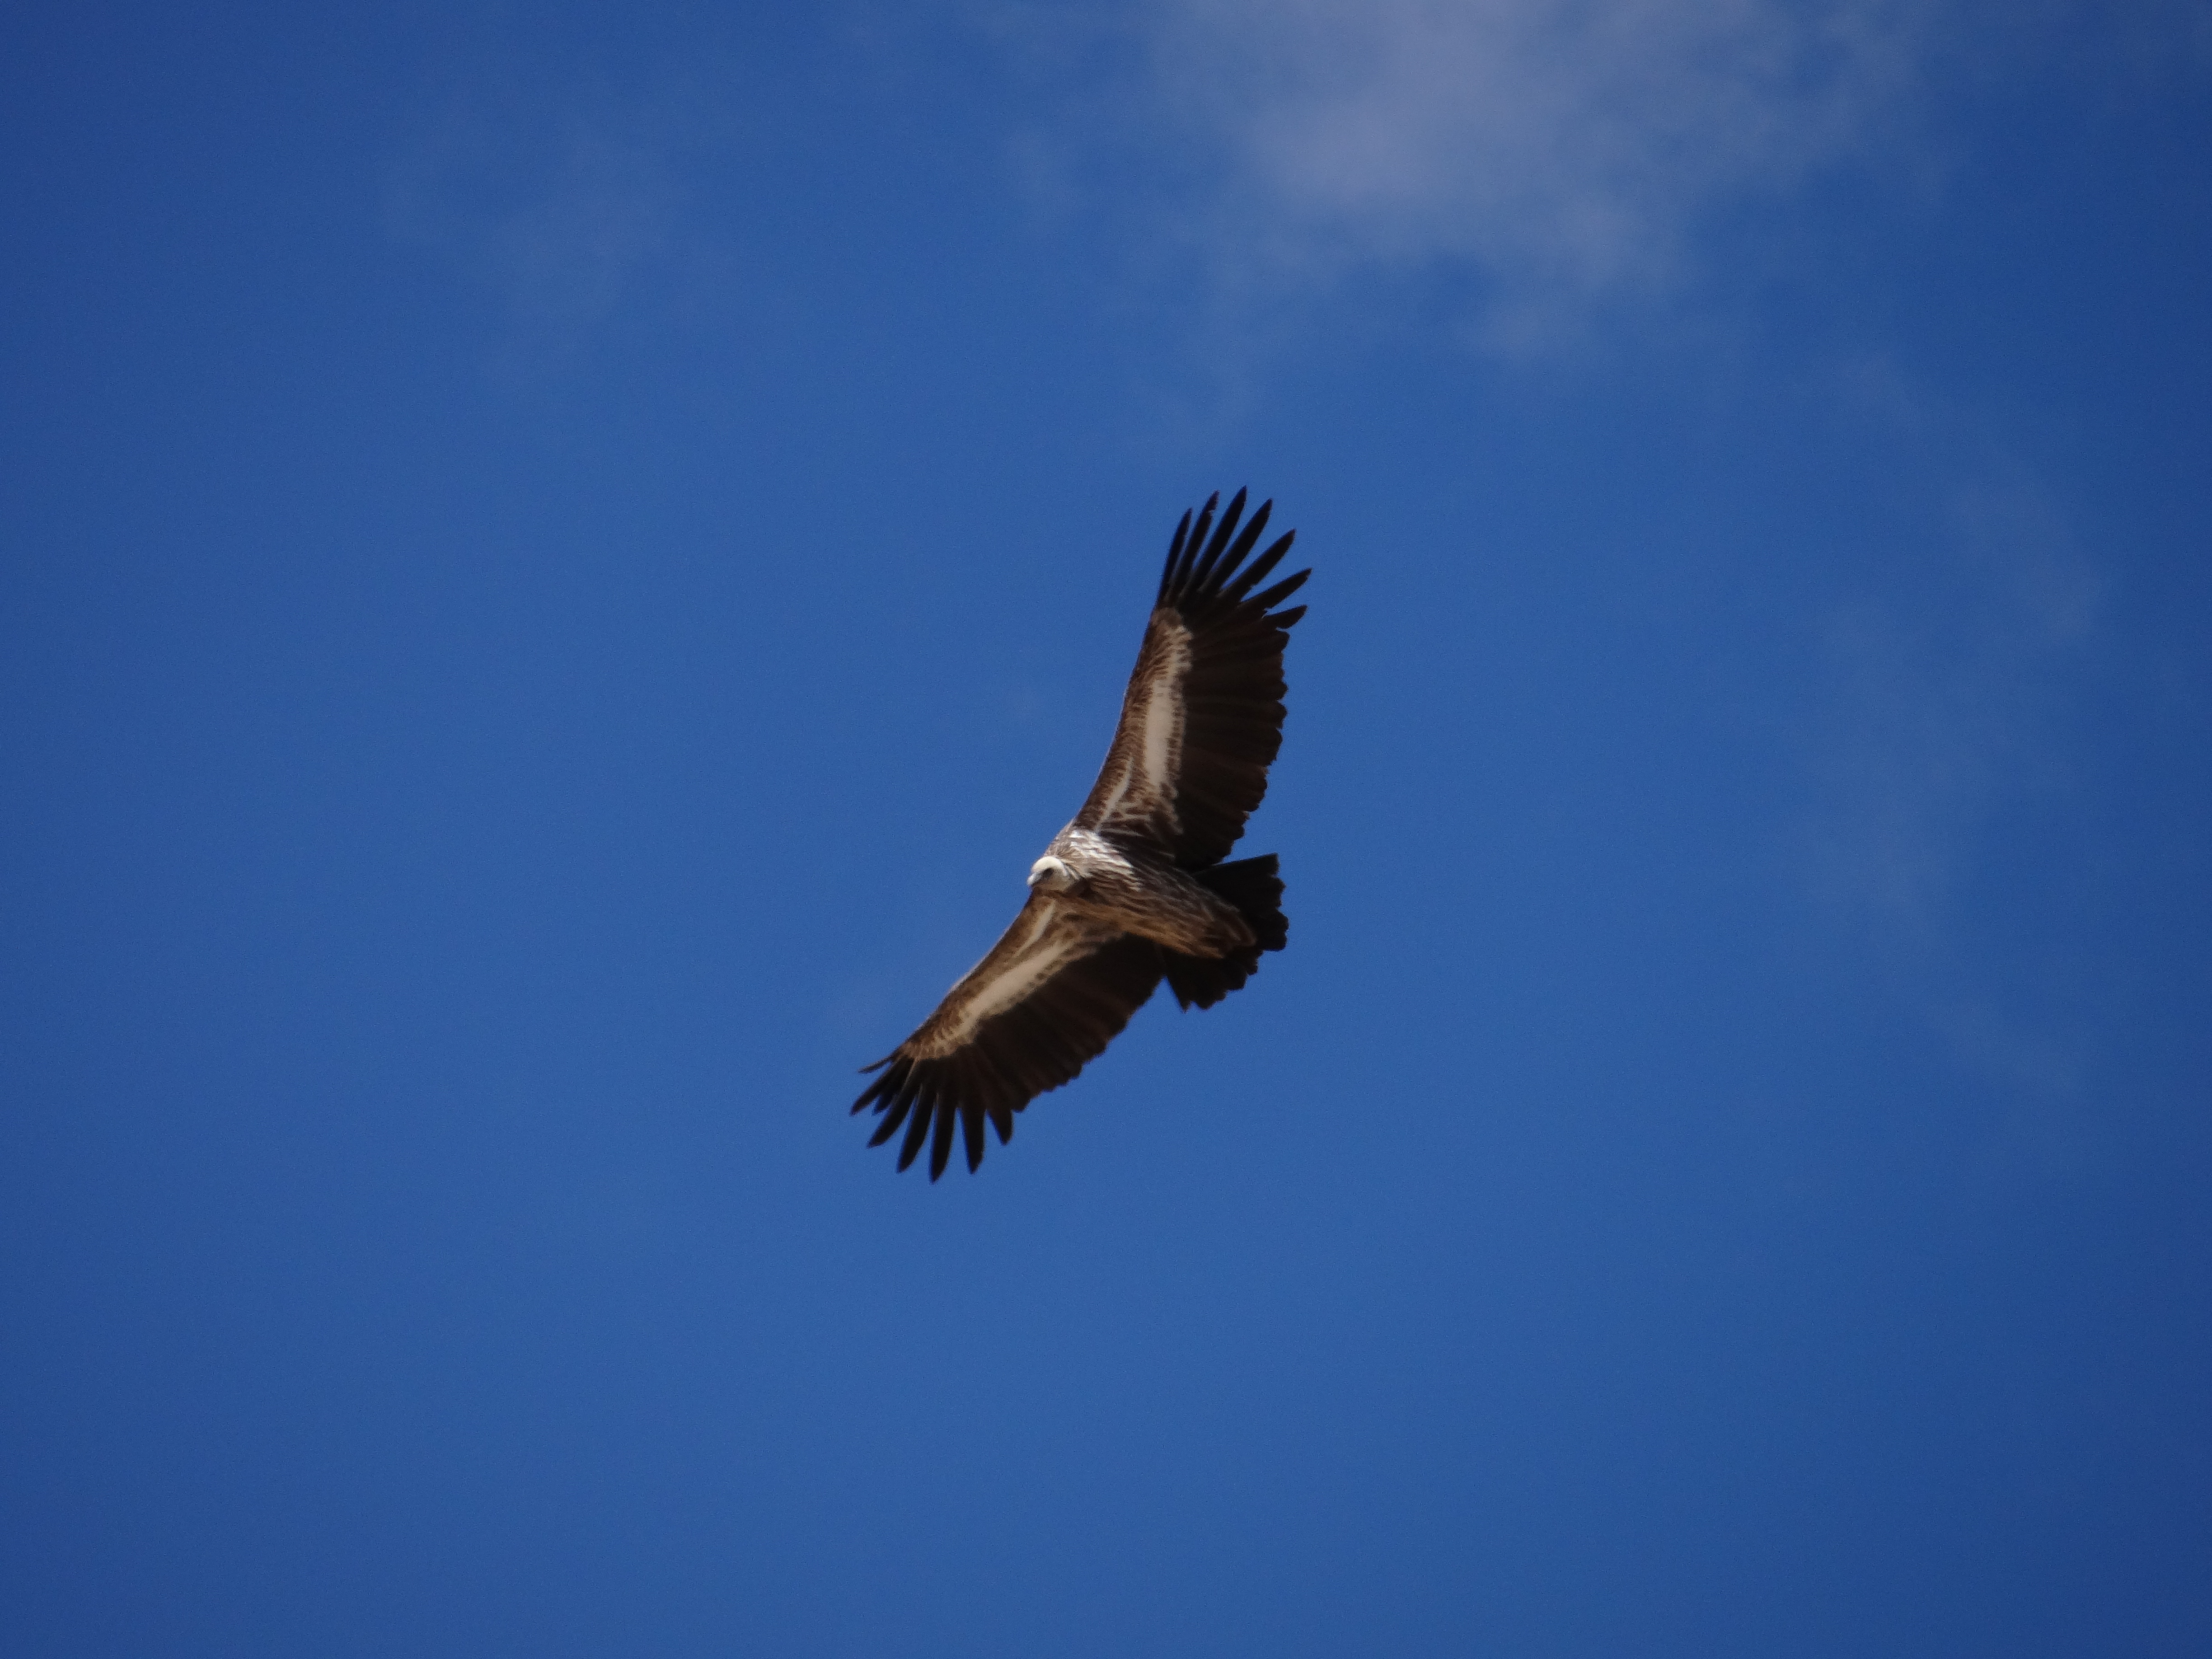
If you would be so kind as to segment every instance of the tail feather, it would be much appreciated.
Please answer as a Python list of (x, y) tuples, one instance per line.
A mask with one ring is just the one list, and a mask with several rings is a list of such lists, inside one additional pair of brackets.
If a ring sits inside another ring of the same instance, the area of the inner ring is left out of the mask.
[(1189, 873), (1195, 881), (1236, 907), (1253, 930), (1256, 942), (1219, 958), (1202, 958), (1162, 950), (1164, 976), (1182, 1007), (1208, 1008), (1243, 986), (1257, 969), (1262, 952), (1284, 949), (1287, 940), (1287, 921), (1280, 908), (1284, 886), (1278, 874), (1278, 856), (1272, 854), (1217, 865)]

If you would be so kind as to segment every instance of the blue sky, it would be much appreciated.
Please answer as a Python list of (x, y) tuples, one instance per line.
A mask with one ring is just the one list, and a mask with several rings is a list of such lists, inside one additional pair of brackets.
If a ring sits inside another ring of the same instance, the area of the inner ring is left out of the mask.
[[(65, 8), (4, 25), (0, 788), (0, 1620), (39, 1654), (2191, 1655), (2212, 1642), (2212, 14), (2202, 4), (1155, 0), (1122, 6)], [(1316, 573), (1291, 651), (1286, 746), (1244, 849), (1282, 856), (1292, 945), (1210, 1012), (1158, 1003), (973, 1176), (902, 1177), (845, 1111), (860, 1079), (1012, 917), (1027, 868), (1094, 775), (1176, 517), (1241, 483), (1273, 500)]]

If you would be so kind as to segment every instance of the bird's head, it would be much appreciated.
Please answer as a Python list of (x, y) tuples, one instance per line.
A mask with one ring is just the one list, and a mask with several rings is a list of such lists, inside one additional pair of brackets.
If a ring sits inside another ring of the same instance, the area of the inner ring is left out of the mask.
[(1066, 863), (1057, 857), (1048, 854), (1036, 860), (1027, 878), (1030, 888), (1051, 892), (1063, 892), (1075, 885), (1077, 878)]

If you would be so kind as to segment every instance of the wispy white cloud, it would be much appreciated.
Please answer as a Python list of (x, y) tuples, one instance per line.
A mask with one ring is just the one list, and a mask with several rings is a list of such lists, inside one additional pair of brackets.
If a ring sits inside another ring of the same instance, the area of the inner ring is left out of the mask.
[(1785, 191), (1892, 133), (1919, 68), (1929, 6), (1878, 0), (1149, 0), (1127, 16), (1117, 42), (1139, 69), (1122, 119), (1184, 153), (1152, 175), (1180, 198), (1186, 225), (1232, 284), (1258, 275), (1322, 281), (1357, 266), (1455, 261), (1484, 283), (1483, 338), (1501, 348), (1537, 342), (1603, 301), (1666, 290), (1695, 266), (1695, 233), (1742, 202)]
[(1872, 167), (1899, 189), (1921, 191), (1944, 173), (1943, 95), (1990, 80), (2049, 75), (2061, 58), (2098, 59), (2115, 87), (2149, 64), (2201, 72), (2212, 29), (2207, 0), (2142, 0), (2120, 21), (2078, 0), (1143, 0), (1103, 13), (1029, 0), (976, 0), (1066, 90), (1057, 114), (1016, 140), (1018, 171), (1040, 198), (1063, 209), (1087, 172), (1095, 198), (1144, 198), (1149, 233), (1198, 251), (1219, 291), (1249, 302), (1273, 285), (1326, 284), (1356, 271), (1449, 266), (1474, 279), (1475, 338), (1505, 352), (1557, 343), (1613, 307), (1648, 305), (1692, 289), (1721, 258), (1718, 228), (1740, 228), (1825, 177)]

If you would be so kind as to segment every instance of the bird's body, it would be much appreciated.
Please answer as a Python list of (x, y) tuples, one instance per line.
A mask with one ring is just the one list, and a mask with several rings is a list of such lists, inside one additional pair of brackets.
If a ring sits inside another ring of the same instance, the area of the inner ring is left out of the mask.
[(1071, 915), (1147, 939), (1174, 951), (1211, 959), (1254, 942), (1253, 928), (1232, 904), (1207, 890), (1194, 878), (1139, 847), (1126, 850), (1106, 836), (1071, 824), (1057, 836), (1032, 871), (1031, 885), (1049, 893)]
[(1241, 490), (1215, 525), (1216, 498), (1177, 528), (1106, 764), (1084, 806), (1030, 868), (1030, 898), (997, 945), (949, 992), (934, 1012), (884, 1060), (853, 1110), (872, 1105), (883, 1118), (871, 1145), (907, 1127), (898, 1164), (903, 1170), (929, 1141), (933, 1181), (945, 1170), (957, 1124), (971, 1170), (981, 1162), (986, 1121), (1010, 1140), (1014, 1111), (1069, 1079), (1108, 1044), (1164, 977), (1183, 1006), (1207, 1007), (1246, 982), (1264, 951), (1282, 950), (1288, 936), (1274, 855), (1222, 862), (1261, 799), (1281, 738), (1283, 647), (1304, 608), (1271, 609), (1307, 580), (1304, 571), (1253, 594), (1292, 544), (1287, 533), (1245, 568), (1271, 509), (1265, 502), (1237, 533), (1245, 497)]

